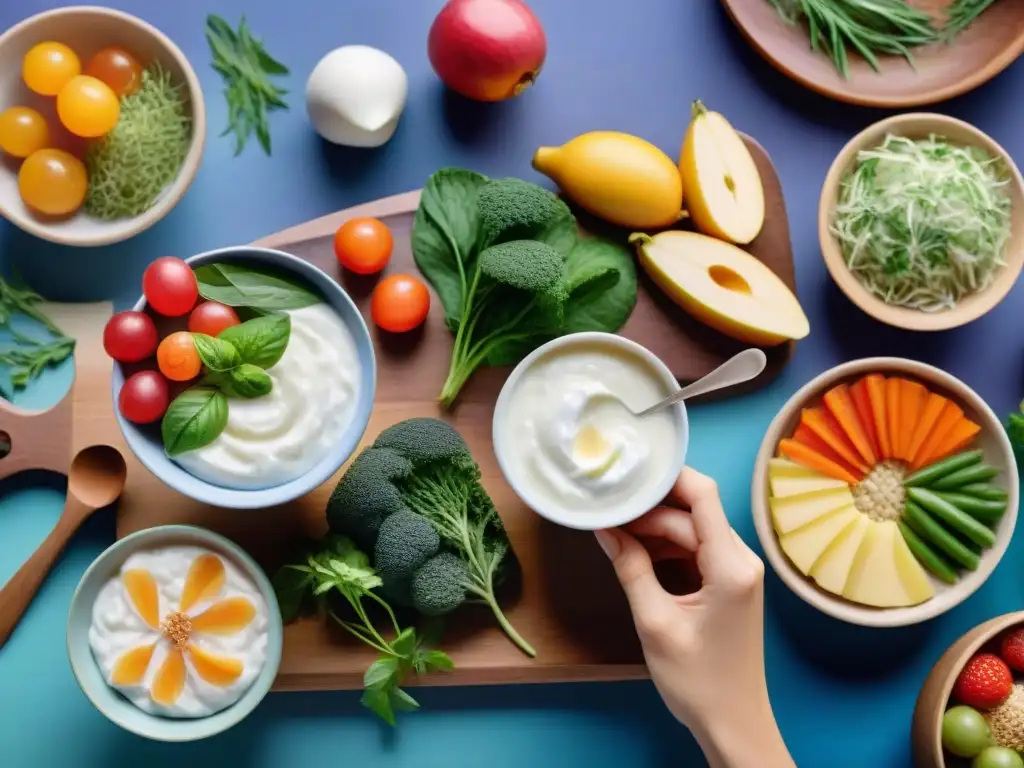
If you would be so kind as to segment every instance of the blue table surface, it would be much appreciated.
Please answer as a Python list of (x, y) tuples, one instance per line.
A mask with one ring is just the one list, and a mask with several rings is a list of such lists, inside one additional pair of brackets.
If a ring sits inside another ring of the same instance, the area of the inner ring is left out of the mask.
[[(436, 168), (449, 164), (542, 181), (528, 166), (533, 150), (597, 128), (622, 130), (645, 137), (675, 155), (694, 99), (700, 97), (766, 146), (780, 173), (788, 205), (801, 300), (814, 328), (781, 378), (757, 395), (692, 409), (691, 464), (718, 479), (731, 522), (749, 544), (759, 549), (749, 513), (749, 485), (755, 452), (771, 419), (789, 395), (814, 375), (842, 361), (872, 355), (901, 355), (936, 364), (969, 382), (1000, 414), (1014, 408), (1024, 392), (1022, 344), (1015, 334), (1024, 319), (1024, 291), (1019, 287), (992, 313), (966, 328), (934, 335), (913, 335), (879, 325), (853, 308), (831, 283), (820, 257), (815, 221), (820, 187), (832, 158), (853, 134), (885, 113), (823, 100), (783, 78), (745, 44), (713, 0), (531, 0), (548, 33), (550, 55), (538, 84), (519, 99), (499, 105), (470, 104), (445, 93), (426, 60), (426, 31), (443, 0), (291, 0), (281, 3), (122, 0), (111, 4), (145, 17), (172, 37), (195, 64), (206, 93), (210, 127), (204, 163), (190, 192), (164, 221), (132, 241), (97, 250), (74, 250), (40, 242), (0, 221), (2, 266), (17, 268), (30, 284), (55, 301), (114, 299), (122, 309), (137, 297), (142, 271), (153, 258), (239, 243), (354, 204), (419, 187)], [(93, 710), (74, 682), (65, 651), (64, 624), (71, 594), (85, 568), (115, 537), (112, 514), (93, 519), (75, 539), (0, 657), (0, 763), (16, 767), (136, 765), (353, 766), (668, 766), (705, 764), (690, 735), (667, 715), (650, 683), (423, 690), (423, 709), (391, 732), (360, 708), (355, 692), (272, 694), (242, 726), (201, 744), (153, 744), (121, 731)], [(986, 585), (960, 607), (925, 625), (899, 630), (856, 629), (819, 614), (790, 593), (773, 573), (767, 574), (766, 639), (769, 685), (781, 729), (800, 766), (907, 766), (910, 718), (919, 687), (934, 661), (954, 638), (984, 619), (1022, 607), (1020, 536)], [(393, 54), (409, 72), (410, 100), (396, 136), (379, 151), (344, 150), (323, 145), (306, 122), (302, 102), (304, 79), (320, 56), (336, 46), (356, 43), (375, 45)], [(273, 157), (265, 157), (253, 146), (236, 159), (229, 139), (217, 139), (226, 111), (203, 37), (204, 17), (212, 10), (234, 21), (244, 12), (271, 52), (291, 67), (292, 111), (272, 116)], [(7, 579), (50, 529), (63, 504), (63, 479), (26, 474), (0, 487), (0, 580)], [(1024, 64), (1018, 64), (981, 89), (936, 108), (975, 123), (1021, 159), (1024, 154), (1018, 97), (1024, 89)], [(19, 397), (19, 404), (42, 407), (59, 399), (72, 374), (62, 369)], [(42, 0), (0, 3), (0, 29), (57, 4)]]

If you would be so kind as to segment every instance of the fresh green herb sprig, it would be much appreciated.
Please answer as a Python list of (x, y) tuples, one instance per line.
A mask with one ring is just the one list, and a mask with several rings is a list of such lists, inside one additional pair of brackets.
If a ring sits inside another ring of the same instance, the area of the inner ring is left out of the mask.
[(968, 27), (986, 10), (997, 0), (954, 0), (946, 10), (947, 21), (942, 30), (943, 38), (951, 39)]
[(288, 68), (268, 54), (261, 41), (252, 36), (243, 16), (236, 31), (217, 15), (209, 14), (206, 24), (206, 35), (213, 57), (212, 67), (221, 75), (225, 85), (229, 124), (221, 135), (233, 134), (235, 138), (235, 155), (240, 154), (253, 133), (266, 154), (271, 155), (271, 141), (268, 119), (269, 112), (289, 109), (283, 97), (288, 93), (272, 82), (271, 78), (290, 74)]
[(1007, 425), (1007, 430), (1010, 441), (1015, 451), (1020, 455), (1024, 456), (1024, 401), (1022, 401), (1017, 411), (1010, 414)]
[[(369, 563), (369, 558), (346, 537), (330, 535), (300, 563), (285, 565), (274, 575), (273, 582), (285, 622), (294, 621), (308, 604), (312, 603), (360, 641), (375, 649), (380, 655), (365, 671), (362, 703), (391, 726), (396, 725), (396, 713), (414, 711), (420, 704), (400, 686), (411, 676), (450, 671), (455, 667), (451, 659), (444, 651), (430, 649), (427, 636), (411, 627), (401, 628), (393, 609), (376, 591), (383, 583)], [(377, 604), (386, 614), (393, 638), (389, 640), (374, 626), (367, 613), (366, 602)], [(342, 619), (327, 602), (330, 595), (340, 595), (354, 611), (355, 620)]]
[(812, 50), (824, 52), (832, 58), (835, 66), (845, 79), (849, 77), (848, 50), (856, 51), (878, 72), (879, 66), (878, 55), (885, 54), (901, 55), (912, 63), (911, 48), (939, 41), (939, 34), (927, 13), (911, 6), (904, 0), (768, 0), (784, 20), (792, 24), (803, 22), (807, 25)]
[[(10, 399), (17, 389), (24, 388), (46, 368), (58, 365), (72, 355), (75, 347), (75, 341), (65, 335), (37, 306), (45, 300), (39, 294), (27, 287), (13, 284), (0, 278), (0, 327), (8, 331), (16, 344), (0, 347), (0, 364), (9, 368), (0, 377), (0, 395)], [(24, 315), (45, 328), (49, 338), (39, 339), (12, 328), (12, 318), (18, 314)]]

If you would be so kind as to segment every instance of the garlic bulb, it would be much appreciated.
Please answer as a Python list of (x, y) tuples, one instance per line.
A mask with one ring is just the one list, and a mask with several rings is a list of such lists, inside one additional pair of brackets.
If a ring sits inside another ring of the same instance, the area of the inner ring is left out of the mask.
[(395, 59), (381, 50), (361, 45), (351, 45), (335, 49), (322, 58), (310, 74), (306, 88), (307, 112), (316, 131), (326, 140), (336, 144), (357, 147), (377, 147), (387, 142), (393, 134), (406, 102), (408, 87), (407, 74)]

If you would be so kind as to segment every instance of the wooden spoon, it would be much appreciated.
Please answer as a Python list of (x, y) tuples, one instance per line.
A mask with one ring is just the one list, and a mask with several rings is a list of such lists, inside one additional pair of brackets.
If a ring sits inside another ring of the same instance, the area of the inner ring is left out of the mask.
[(25, 612), (58, 557), (71, 537), (94, 511), (112, 504), (121, 496), (126, 480), (126, 464), (119, 450), (107, 445), (94, 445), (83, 449), (73, 458), (68, 477), (67, 500), (63, 511), (55, 527), (36, 551), (0, 591), (0, 648), (4, 645)]

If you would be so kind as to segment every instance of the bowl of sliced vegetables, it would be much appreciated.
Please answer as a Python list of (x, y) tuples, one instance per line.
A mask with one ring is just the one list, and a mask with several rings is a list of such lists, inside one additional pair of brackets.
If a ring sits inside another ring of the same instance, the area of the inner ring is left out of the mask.
[(903, 626), (931, 619), (958, 605), (982, 585), (1000, 561), (1012, 536), (1018, 512), (1018, 471), (1012, 449), (1000, 420), (983, 400), (962, 381), (930, 365), (898, 358), (871, 358), (844, 364), (825, 372), (800, 389), (783, 407), (766, 433), (755, 466), (751, 499), (755, 526), (769, 562), (787, 586), (808, 603), (838, 619), (865, 626)]
[(174, 207), (192, 182), (201, 160), (206, 134), (205, 108), (198, 77), (180, 49), (159, 30), (132, 15), (109, 8), (82, 6), (53, 10), (30, 17), (0, 34), (0, 181), (0, 214), (22, 229), (41, 238), (66, 245), (97, 246), (124, 240), (152, 226)]
[(936, 331), (961, 326), (986, 314), (1008, 294), (1024, 265), (1024, 179), (1010, 155), (988, 135), (968, 123), (944, 115), (917, 113), (894, 116), (873, 124), (852, 139), (834, 160), (823, 186), (819, 208), (819, 238), (826, 266), (839, 287), (853, 303), (871, 316), (890, 325), (915, 331)]

